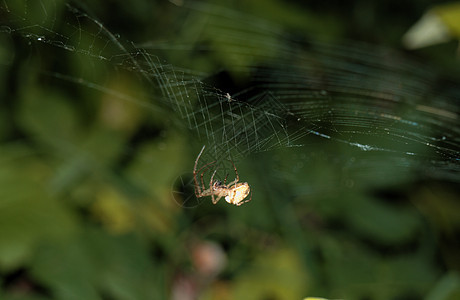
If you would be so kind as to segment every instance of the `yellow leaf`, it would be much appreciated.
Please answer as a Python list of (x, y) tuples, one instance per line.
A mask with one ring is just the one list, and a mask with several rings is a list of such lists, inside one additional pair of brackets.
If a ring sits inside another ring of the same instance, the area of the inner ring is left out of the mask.
[(441, 43), (446, 42), (455, 38), (460, 38), (460, 2), (455, 2), (436, 6), (426, 11), (426, 12), (405, 34), (402, 39), (404, 46), (409, 49), (416, 49)]

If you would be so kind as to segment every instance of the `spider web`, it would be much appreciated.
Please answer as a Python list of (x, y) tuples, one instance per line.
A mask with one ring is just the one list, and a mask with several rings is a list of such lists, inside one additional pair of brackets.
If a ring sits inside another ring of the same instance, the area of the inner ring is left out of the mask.
[[(384, 168), (389, 164), (401, 170), (422, 171), (425, 176), (459, 182), (460, 139), (459, 110), (460, 89), (457, 83), (443, 79), (427, 66), (410, 60), (390, 49), (351, 42), (336, 44), (315, 40), (307, 40), (287, 34), (279, 27), (266, 21), (225, 8), (198, 2), (187, 2), (187, 6), (166, 5), (171, 13), (184, 17), (175, 25), (177, 38), (134, 42), (124, 40), (83, 9), (72, 4), (55, 1), (27, 1), (21, 2), (3, 0), (0, 4), (0, 11), (3, 16), (0, 31), (3, 40), (12, 41), (19, 37), (26, 41), (29, 48), (46, 57), (46, 49), (60, 50), (63, 57), (76, 56), (92, 70), (101, 69), (108, 73), (129, 72), (141, 82), (147, 82), (149, 94), (128, 95), (108, 87), (89, 71), (74, 74), (58, 69), (43, 69), (43, 73), (67, 82), (84, 86), (132, 102), (152, 112), (166, 113), (177, 126), (187, 128), (195, 138), (197, 150), (204, 144), (208, 146), (202, 161), (217, 160), (228, 171), (228, 159), (237, 161), (255, 153), (291, 148), (302, 153), (319, 150), (318, 145), (326, 144), (330, 147), (350, 147), (349, 153), (372, 153), (347, 166), (367, 174), (363, 169), (374, 170)], [(213, 53), (217, 49), (226, 55), (221, 70), (198, 70), (193, 60)], [(14, 58), (3, 54), (2, 63), (5, 67), (12, 64)], [(190, 60), (183, 61), (184, 53)], [(306, 162), (312, 157), (302, 159)]]
[[(426, 66), (405, 59), (391, 49), (377, 48), (355, 42), (336, 45), (309, 40), (307, 45), (285, 38), (280, 30), (263, 26), (250, 28), (260, 37), (242, 47), (246, 25), (255, 23), (252, 18), (245, 19), (243, 14), (235, 15), (223, 8), (210, 7), (197, 4), (189, 7), (199, 13), (213, 14), (207, 18), (198, 18), (207, 22), (197, 27), (213, 28), (202, 35), (213, 35), (222, 48), (228, 49), (234, 57), (230, 64), (233, 72), (249, 79), (248, 87), (232, 93), (230, 102), (221, 94), (210, 93), (211, 100), (201, 99), (199, 111), (183, 115), (196, 131), (206, 133), (206, 139), (217, 145), (224, 144), (223, 149), (239, 149), (245, 154), (272, 149), (276, 147), (291, 147), (306, 146), (304, 137), (313, 135), (349, 145), (364, 151), (384, 151), (406, 156), (424, 156), (432, 152), (444, 162), (452, 162), (454, 170), (459, 157), (458, 101), (460, 92), (456, 83), (438, 85), (438, 76)], [(195, 122), (197, 115), (214, 111), (218, 107), (217, 111), (211, 115), (220, 116), (217, 123), (210, 116)], [(261, 49), (270, 49), (263, 53), (257, 53)], [(246, 64), (253, 59), (257, 64)], [(182, 44), (180, 48), (192, 49)]]

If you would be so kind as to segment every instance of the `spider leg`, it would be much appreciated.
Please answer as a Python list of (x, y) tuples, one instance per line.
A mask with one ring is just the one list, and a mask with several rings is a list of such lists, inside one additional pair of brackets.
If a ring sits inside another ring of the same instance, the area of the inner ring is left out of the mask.
[(216, 204), (222, 197), (223, 196), (218, 196), (214, 201), (213, 199), (213, 204)]
[(208, 163), (203, 166), (197, 171), (196, 170), (197, 175), (201, 170), (205, 169), (205, 172), (210, 166), (211, 165), (216, 163), (216, 161), (214, 161), (209, 163)]
[[(201, 150), (196, 159), (193, 171), (194, 182), (195, 186), (195, 194), (197, 198), (202, 197), (207, 193), (205, 193), (206, 189), (203, 180), (203, 175), (212, 164), (216, 163), (216, 161), (208, 163), (203, 166), (197, 171), (197, 168), (199, 160), (205, 148), (205, 144)], [(201, 187), (200, 185), (197, 178), (197, 174), (199, 174), (204, 168), (204, 170), (201, 174)]]
[(203, 178), (205, 172), (209, 169), (212, 164), (216, 163), (216, 161), (209, 163), (202, 167), (199, 171), (201, 171), (204, 167), (205, 169), (200, 175), (201, 179), (201, 183), (202, 193), (206, 190)]
[(196, 173), (196, 169), (198, 164), (198, 162), (205, 148), (205, 145), (204, 145), (198, 155), (195, 162), (194, 169), (194, 173)]
[(230, 184), (229, 185), (229, 186), (234, 185), (239, 182), (239, 177), (236, 166), (235, 165), (233, 161), (231, 159), (231, 162), (234, 168), (236, 175), (236, 179)]
[(252, 189), (251, 191), (250, 198), (248, 200), (244, 201), (244, 203), (249, 202), (252, 200)]
[(201, 183), (202, 191), (205, 191), (206, 189), (204, 183), (203, 177), (204, 173), (206, 170), (202, 172), (200, 176), (201, 178)]
[(213, 186), (212, 188), (213, 182), (213, 180), (215, 175), (217, 171), (217, 167), (216, 169), (213, 173), (210, 180), (210, 188), (209, 188), (211, 195), (212, 199), (212, 203), (214, 204), (218, 203), (216, 202), (221, 198), (219, 197), (218, 196), (217, 200), (215, 200), (214, 195)]
[(237, 181), (235, 180), (231, 182), (226, 186), (230, 188), (232, 186), (234, 186), (235, 187), (237, 183)]
[(200, 197), (201, 193), (202, 192), (198, 183), (198, 181), (196, 177), (197, 171), (196, 171), (198, 163), (199, 160), (205, 148), (205, 145), (204, 145), (198, 155), (195, 161), (194, 169), (193, 170), (193, 174), (195, 186), (195, 195), (198, 197)]

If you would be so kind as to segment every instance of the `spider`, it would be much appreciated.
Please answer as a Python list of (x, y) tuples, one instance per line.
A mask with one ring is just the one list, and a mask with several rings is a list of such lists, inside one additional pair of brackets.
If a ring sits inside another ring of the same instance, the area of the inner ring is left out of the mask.
[[(248, 182), (238, 183), (239, 177), (237, 170), (232, 160), (232, 162), (236, 175), (236, 179), (230, 183), (226, 184), (228, 174), (225, 178), (223, 183), (219, 180), (214, 181), (214, 177), (218, 169), (214, 171), (211, 177), (208, 189), (205, 189), (203, 178), (204, 174), (210, 166), (216, 163), (216, 161), (206, 164), (197, 171), (198, 162), (205, 148), (205, 144), (196, 159), (193, 172), (195, 187), (195, 194), (197, 198), (211, 196), (212, 198), (212, 203), (216, 204), (223, 196), (227, 202), (239, 206), (252, 200), (252, 192), (249, 200), (243, 200), (250, 194), (250, 188)], [(200, 174), (201, 178), (201, 186), (197, 179), (197, 174), (204, 169), (204, 171)], [(217, 198), (213, 197), (217, 195)]]

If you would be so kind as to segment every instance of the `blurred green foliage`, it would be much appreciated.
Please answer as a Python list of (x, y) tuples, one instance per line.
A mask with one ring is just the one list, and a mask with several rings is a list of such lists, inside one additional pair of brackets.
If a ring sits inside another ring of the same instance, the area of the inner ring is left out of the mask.
[[(173, 36), (183, 42), (193, 42), (193, 31), (201, 30), (215, 52), (195, 57), (193, 51), (162, 53), (163, 57), (197, 70), (232, 69), (233, 62), (242, 63), (237, 49), (222, 47), (224, 36), (209, 28), (199, 28), (197, 18), (165, 1), (122, 1), (73, 3), (79, 10), (72, 12), (64, 1), (35, 1), (7, 1), (2, 5), (2, 24), (17, 31), (0, 31), (0, 288), (0, 299), (188, 299), (187, 295), (200, 294), (200, 299), (300, 299), (314, 295), (336, 299), (457, 299), (460, 293), (458, 243), (460, 208), (456, 187), (444, 182), (418, 182), (411, 172), (396, 173), (382, 161), (379, 178), (367, 178), (359, 173), (347, 174), (342, 165), (333, 162), (339, 156), (353, 156), (366, 161), (363, 154), (325, 145), (313, 145), (307, 149), (280, 149), (253, 155), (239, 162), (239, 172), (253, 187), (253, 202), (241, 207), (232, 207), (223, 203), (213, 206), (206, 200), (196, 207), (184, 208), (171, 190), (181, 176), (189, 179), (195, 157), (201, 146), (195, 134), (186, 129), (172, 112), (158, 103), (156, 96), (146, 97), (150, 91), (143, 75), (115, 68), (120, 45), (104, 34), (96, 20), (100, 20), (111, 33), (122, 36), (125, 41), (168, 40)], [(285, 29), (330, 40), (352, 38), (392, 45), (410, 25), (403, 16), (409, 14), (415, 19), (426, 7), (425, 3), (406, 1), (393, 19), (378, 8), (399, 5), (400, 1), (357, 1), (327, 6), (318, 1), (307, 4), (275, 0), (265, 1), (235, 1), (232, 8), (260, 19), (278, 23)], [(253, 48), (253, 33), (242, 24), (240, 36), (256, 59), (277, 49)], [(60, 43), (34, 43), (25, 33), (32, 33)], [(217, 7), (209, 2), (200, 2), (198, 7), (209, 13), (208, 19)], [(202, 255), (198, 246), (207, 241), (214, 243)], [(177, 21), (188, 17), (191, 25), (182, 29)], [(193, 191), (183, 191), (182, 197), (194, 197)], [(98, 54), (113, 61), (91, 59)], [(269, 43), (283, 43), (269, 35)], [(83, 19), (82, 12), (94, 17)]]

